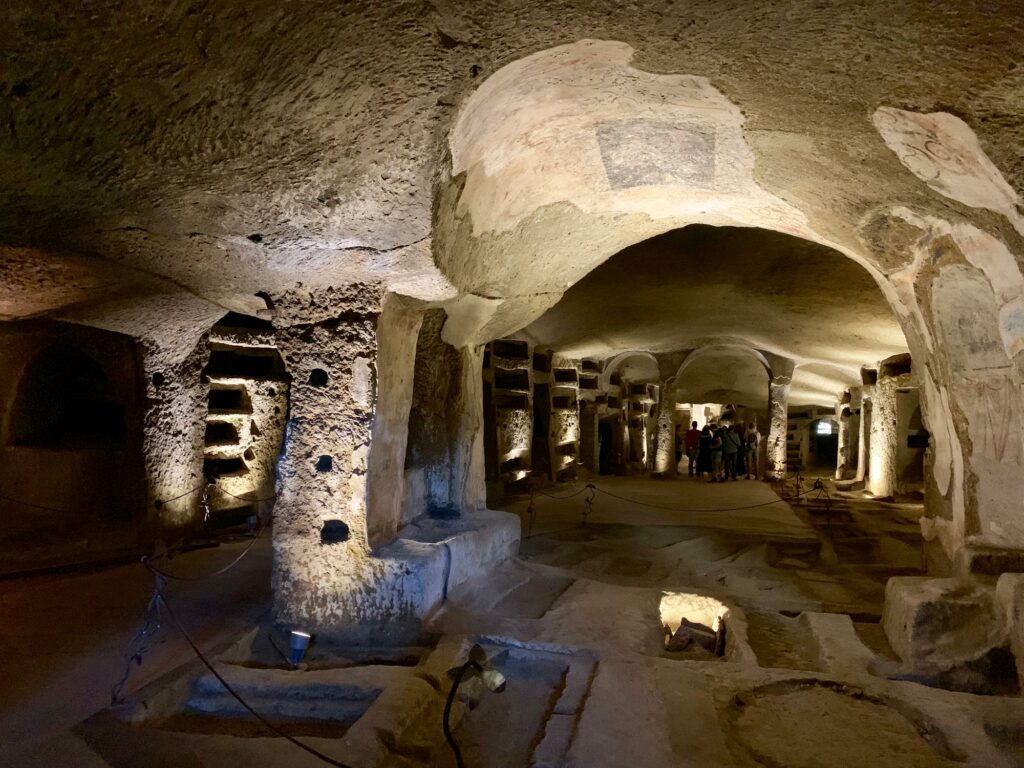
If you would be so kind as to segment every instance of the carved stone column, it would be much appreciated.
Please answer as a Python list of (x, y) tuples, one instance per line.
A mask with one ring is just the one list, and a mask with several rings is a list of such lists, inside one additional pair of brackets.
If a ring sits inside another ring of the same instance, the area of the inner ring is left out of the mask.
[(667, 477), (674, 477), (676, 473), (675, 448), (675, 424), (674, 417), (675, 403), (669, 395), (669, 382), (663, 382), (659, 388), (660, 394), (657, 415), (657, 426), (655, 448), (654, 469), (657, 474)]
[(838, 441), (835, 480), (842, 480), (851, 467), (851, 425), (850, 408), (848, 403), (838, 402), (835, 409), (838, 426)]
[(786, 445), (788, 426), (788, 396), (794, 369), (794, 362), (778, 358), (773, 364), (769, 384), (768, 410), (769, 424), (767, 439), (767, 451), (766, 474), (769, 478), (778, 479), (784, 476), (786, 471)]

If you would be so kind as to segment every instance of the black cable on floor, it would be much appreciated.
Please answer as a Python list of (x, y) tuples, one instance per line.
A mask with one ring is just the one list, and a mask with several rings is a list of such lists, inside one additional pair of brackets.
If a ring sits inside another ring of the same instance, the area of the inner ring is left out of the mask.
[(470, 659), (459, 669), (455, 676), (447, 698), (443, 714), (442, 727), (445, 737), (455, 758), (457, 768), (466, 768), (458, 745), (450, 729), (450, 714), (459, 687), (467, 671), (472, 668), (478, 672), (483, 672), (482, 665)]
[(258, 721), (277, 736), (286, 740), (310, 754), (323, 762), (336, 768), (352, 768), (346, 764), (334, 759), (284, 732), (274, 725), (261, 715), (232, 688), (201, 651), (189, 635), (174, 613), (167, 600), (162, 587), (159, 574), (146, 562), (146, 566), (154, 575), (154, 590), (165, 610), (168, 617), (179, 633), (188, 644), (196, 656), (232, 697)]

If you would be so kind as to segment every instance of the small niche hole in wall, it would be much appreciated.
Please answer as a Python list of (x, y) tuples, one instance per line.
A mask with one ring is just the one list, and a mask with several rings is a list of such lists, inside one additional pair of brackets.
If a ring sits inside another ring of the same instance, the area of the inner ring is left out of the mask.
[(155, 372), (152, 376), (152, 382), (154, 386), (158, 388), (163, 386), (166, 381), (164, 374), (160, 372)]
[(347, 541), (349, 537), (349, 528), (342, 520), (325, 520), (321, 530), (321, 544), (330, 544), (341, 543)]
[(317, 459), (316, 466), (317, 471), (323, 473), (331, 471), (333, 468), (333, 460), (331, 456), (327, 455), (322, 455)]
[(311, 371), (309, 376), (308, 383), (312, 386), (320, 388), (325, 387), (328, 382), (328, 374), (323, 369), (317, 368)]

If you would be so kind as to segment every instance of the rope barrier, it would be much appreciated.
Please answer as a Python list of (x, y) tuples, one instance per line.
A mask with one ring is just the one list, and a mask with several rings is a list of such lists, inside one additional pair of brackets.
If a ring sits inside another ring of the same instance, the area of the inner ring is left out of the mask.
[[(161, 509), (166, 505), (191, 495), (205, 488), (214, 487), (218, 491), (234, 498), (252, 503), (260, 503), (276, 499), (279, 494), (264, 497), (254, 498), (236, 494), (214, 484), (205, 482), (191, 489), (167, 499), (156, 499), (154, 503), (157, 509)], [(28, 508), (42, 510), (67, 515), (95, 516), (96, 512), (77, 510), (72, 510), (30, 502), (15, 498), (0, 492), (0, 499)]]
[(167, 503), (171, 503), (194, 493), (206, 487), (209, 483), (203, 483), (193, 488), (178, 495), (165, 500), (163, 499), (155, 499), (155, 505), (158, 510)]
[(588, 483), (587, 485), (577, 491), (576, 492), (561, 496), (557, 496), (546, 492), (541, 489), (533, 489), (530, 493), (538, 493), (553, 500), (565, 500), (573, 498), (587, 491), (592, 485)]
[(90, 511), (72, 510), (67, 510), (20, 500), (6, 495), (0, 492), (0, 499), (4, 500), (23, 507), (30, 509), (44, 510), (50, 512), (54, 512), (66, 515), (74, 515), (94, 517), (95, 513)]
[(226, 573), (244, 558), (255, 545), (263, 531), (268, 526), (264, 524), (251, 539), (244, 549), (230, 562), (221, 568), (209, 573), (198, 576), (186, 576), (176, 575), (159, 569), (152, 565), (153, 559), (164, 559), (168, 557), (167, 553), (163, 553), (159, 557), (153, 558), (147, 556), (143, 558), (145, 565), (165, 579), (184, 582), (201, 582)]

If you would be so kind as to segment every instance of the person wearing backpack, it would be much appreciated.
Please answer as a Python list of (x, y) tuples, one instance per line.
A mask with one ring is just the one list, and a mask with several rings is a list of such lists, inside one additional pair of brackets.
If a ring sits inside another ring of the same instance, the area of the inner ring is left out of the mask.
[(742, 444), (742, 439), (737, 431), (738, 427), (734, 426), (730, 427), (723, 427), (722, 432), (722, 436), (723, 467), (722, 478), (723, 482), (728, 479), (737, 480), (737, 476), (736, 467), (738, 455)]

